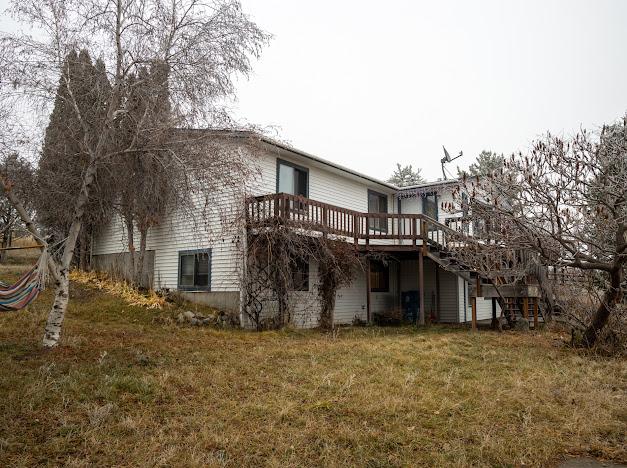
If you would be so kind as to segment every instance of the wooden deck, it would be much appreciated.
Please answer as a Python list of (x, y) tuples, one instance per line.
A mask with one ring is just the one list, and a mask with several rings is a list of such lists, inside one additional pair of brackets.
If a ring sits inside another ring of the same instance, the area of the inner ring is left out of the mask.
[(299, 196), (281, 193), (248, 198), (246, 202), (246, 221), (249, 228), (262, 228), (274, 222), (300, 229), (312, 234), (332, 235), (342, 240), (353, 243), (360, 249), (391, 251), (418, 250), (423, 244), (445, 249), (450, 242), (459, 241), (460, 233), (456, 230), (422, 214), (372, 213), (359, 212)]
[[(420, 293), (420, 311), (424, 311), (424, 257), (428, 257), (444, 269), (452, 272), (463, 278), (471, 284), (472, 327), (477, 328), (476, 307), (476, 297), (492, 297), (495, 312), (495, 301), (503, 302), (500, 307), (507, 307), (508, 296), (523, 300), (522, 315), (529, 318), (531, 308), (534, 312), (534, 324), (538, 324), (538, 303), (539, 289), (535, 285), (508, 286), (506, 280), (516, 269), (519, 255), (524, 264), (525, 251), (508, 251), (500, 266), (491, 271), (491, 279), (479, 277), (477, 273), (450, 254), (452, 250), (469, 247), (480, 250), (495, 240), (480, 239), (469, 234), (468, 221), (461, 218), (451, 218), (445, 225), (423, 214), (375, 213), (364, 213), (328, 204), (300, 196), (282, 193), (247, 198), (246, 203), (246, 225), (250, 233), (279, 225), (297, 229), (305, 235), (317, 235), (328, 236), (340, 241), (353, 243), (358, 251), (386, 251), (392, 253), (415, 252), (418, 262), (418, 289)], [(369, 275), (367, 273), (367, 302), (368, 320), (371, 320)], [(420, 312), (419, 324), (425, 324), (424, 313)], [(561, 271), (553, 276), (566, 275)]]

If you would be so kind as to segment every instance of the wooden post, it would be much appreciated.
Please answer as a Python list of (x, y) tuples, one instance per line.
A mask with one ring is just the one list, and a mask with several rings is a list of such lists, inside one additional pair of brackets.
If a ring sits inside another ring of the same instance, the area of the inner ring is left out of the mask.
[(359, 224), (359, 218), (357, 214), (353, 214), (353, 229), (354, 245), (356, 246), (358, 245), (359, 237), (359, 227), (358, 222)]
[(424, 257), (422, 249), (419, 252), (419, 299), (419, 308), (418, 321), (419, 325), (425, 325), (425, 312), (424, 289)]
[(471, 301), (472, 309), (472, 330), (477, 330), (477, 299), (481, 294), (481, 279), (477, 274), (476, 279), (476, 287), (475, 294)]
[(397, 284), (397, 293), (398, 305), (401, 317), (401, 320), (403, 320), (403, 307), (402, 300), (401, 279), (401, 261), (399, 260), (397, 264), (397, 278), (396, 276)]
[(492, 320), (491, 327), (492, 329), (496, 329), (498, 328), (497, 319), (497, 300), (494, 296), (492, 299)]
[(533, 310), (534, 316), (534, 330), (537, 330), (539, 325), (539, 309), (538, 298), (534, 298), (534, 312)]
[(412, 218), (411, 221), (412, 244), (414, 246), (418, 245), (417, 244), (417, 236), (418, 238), (417, 231), (417, 222), (416, 218)]
[(439, 321), (441, 315), (441, 311), (440, 309), (441, 305), (440, 282), (440, 272), (439, 274), (440, 269), (439, 265), (435, 264), (436, 276), (435, 278), (436, 282), (436, 320)]
[(291, 217), (291, 201), (287, 194), (284, 194), (283, 199), (283, 211), (282, 215), (284, 218), (285, 222), (289, 222)]
[(529, 317), (529, 299), (528, 297), (524, 297), (523, 300), (523, 309), (522, 314), (525, 319), (528, 319)]
[(367, 258), (367, 269), (366, 273), (367, 277), (366, 279), (367, 287), (367, 310), (366, 308), (367, 316), (367, 323), (371, 323), (371, 263), (369, 258)]
[(365, 219), (366, 226), (365, 227), (365, 232), (366, 232), (365, 236), (365, 240), (366, 246), (368, 246), (370, 242), (369, 241), (370, 229), (369, 216), (366, 216)]

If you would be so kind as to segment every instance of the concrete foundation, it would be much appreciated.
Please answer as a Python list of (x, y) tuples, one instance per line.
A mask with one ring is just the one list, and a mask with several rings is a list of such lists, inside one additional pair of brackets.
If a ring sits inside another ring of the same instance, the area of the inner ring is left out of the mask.
[(240, 295), (239, 291), (235, 291), (223, 292), (224, 291), (214, 292), (200, 291), (196, 292), (192, 291), (179, 291), (180, 296), (186, 300), (196, 303), (210, 306), (220, 310), (236, 313), (239, 313)]

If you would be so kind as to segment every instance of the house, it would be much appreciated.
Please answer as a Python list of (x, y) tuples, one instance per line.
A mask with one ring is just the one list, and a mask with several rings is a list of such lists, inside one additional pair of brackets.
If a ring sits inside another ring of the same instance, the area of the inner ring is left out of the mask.
[[(256, 170), (247, 189), (247, 198), (227, 190), (221, 199), (226, 211), (247, 213), (247, 230), (236, 228), (222, 232), (219, 236), (209, 236), (196, 229), (174, 212), (167, 223), (151, 229), (147, 241), (146, 270), (149, 284), (158, 289), (178, 290), (184, 298), (235, 312), (240, 311), (243, 258), (240, 247), (244, 237), (254, 231), (254, 223), (268, 216), (306, 216), (315, 232), (315, 222), (322, 223), (338, 236), (339, 241), (352, 243), (358, 252), (383, 252), (391, 261), (368, 261), (368, 269), (357, 271), (351, 284), (337, 292), (334, 315), (336, 325), (372, 321), (378, 316), (395, 310), (407, 320), (419, 320), (421, 310), (425, 312), (423, 319), (448, 323), (467, 323), (472, 319), (471, 297), (475, 290), (471, 274), (457, 269), (437, 254), (452, 224), (458, 227), (462, 213), (451, 213), (441, 209), (443, 202), (454, 202), (453, 192), (459, 183), (455, 180), (434, 182), (401, 188), (252, 132), (211, 131), (212, 137), (248, 154)], [(94, 240), (92, 250), (93, 265), (101, 269), (122, 271), (128, 255), (125, 230), (121, 222), (114, 219)], [(298, 290), (293, 291), (295, 302), (294, 325), (311, 328), (319, 323), (315, 305), (306, 306), (317, 286), (317, 264), (306, 261), (297, 275), (300, 279)], [(476, 320), (488, 319), (501, 310), (494, 299), (479, 297), (476, 301)], [(214, 216), (208, 224), (223, 222)], [(250, 325), (242, 313), (242, 324)], [(280, 205), (290, 212), (279, 212)], [(298, 211), (294, 209), (294, 203), (300, 203)]]

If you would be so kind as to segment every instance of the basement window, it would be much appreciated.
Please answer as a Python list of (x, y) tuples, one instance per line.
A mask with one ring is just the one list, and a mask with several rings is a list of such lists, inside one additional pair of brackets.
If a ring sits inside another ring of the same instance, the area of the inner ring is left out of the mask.
[(292, 269), (292, 290), (299, 291), (309, 291), (309, 260), (306, 258), (299, 258), (294, 261)]
[(386, 265), (379, 261), (371, 261), (370, 268), (370, 284), (372, 292), (389, 292), (389, 265)]
[(210, 291), (211, 279), (211, 249), (200, 249), (198, 250), (179, 251), (178, 289), (186, 291)]

